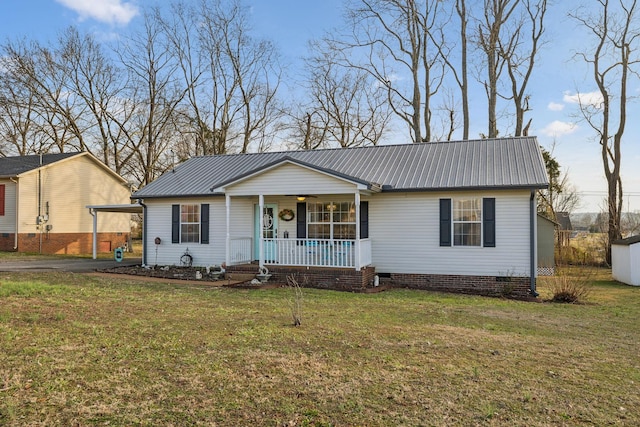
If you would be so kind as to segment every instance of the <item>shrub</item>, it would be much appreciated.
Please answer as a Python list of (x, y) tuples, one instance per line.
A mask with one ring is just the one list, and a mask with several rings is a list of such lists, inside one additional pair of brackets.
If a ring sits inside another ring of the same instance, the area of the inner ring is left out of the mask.
[(585, 302), (589, 295), (592, 288), (591, 284), (593, 276), (592, 272), (579, 271), (577, 275), (571, 275), (564, 271), (558, 271), (556, 276), (546, 278), (552, 295), (551, 302), (570, 303), (580, 303)]

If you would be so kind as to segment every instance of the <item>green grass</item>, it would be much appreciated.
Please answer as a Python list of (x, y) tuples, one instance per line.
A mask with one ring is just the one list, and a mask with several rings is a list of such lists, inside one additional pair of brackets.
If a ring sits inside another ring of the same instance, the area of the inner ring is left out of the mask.
[[(640, 289), (615, 284), (601, 271), (586, 304), (538, 303), (397, 289), (377, 294), (356, 294), (304, 289), (302, 327), (293, 327), (289, 305), (290, 289), (246, 290), (151, 283), (68, 274), (0, 274), (0, 425), (237, 425), (298, 426), (479, 425), (640, 425), (640, 356)], [(544, 297), (545, 283), (539, 284)]]

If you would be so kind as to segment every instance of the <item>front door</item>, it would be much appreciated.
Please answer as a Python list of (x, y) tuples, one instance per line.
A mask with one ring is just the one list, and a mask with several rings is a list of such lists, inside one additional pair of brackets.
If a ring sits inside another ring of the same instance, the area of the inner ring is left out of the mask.
[[(263, 236), (265, 240), (264, 245), (264, 261), (276, 262), (277, 258), (277, 240), (276, 242), (278, 225), (277, 222), (277, 204), (265, 204), (263, 208)], [(255, 232), (254, 233), (254, 258), (259, 259), (260, 226), (259, 205), (255, 205), (255, 211), (254, 219), (255, 223), (254, 228)]]

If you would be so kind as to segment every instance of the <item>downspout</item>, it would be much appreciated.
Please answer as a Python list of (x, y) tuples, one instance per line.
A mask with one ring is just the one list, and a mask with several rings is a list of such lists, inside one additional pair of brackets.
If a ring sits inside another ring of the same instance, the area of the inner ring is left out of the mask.
[(17, 251), (18, 247), (19, 225), (19, 216), (18, 218), (19, 210), (19, 187), (18, 180), (10, 176), (10, 181), (14, 182), (15, 186), (15, 228), (14, 241), (14, 245), (13, 249)]
[(532, 189), (530, 197), (530, 294), (535, 297), (540, 296), (536, 290), (536, 229), (535, 225), (536, 217), (535, 190)]
[(147, 265), (147, 244), (146, 240), (147, 234), (147, 207), (144, 203), (142, 198), (137, 199), (138, 203), (143, 207), (143, 220), (142, 241), (143, 245), (142, 246), (142, 265)]

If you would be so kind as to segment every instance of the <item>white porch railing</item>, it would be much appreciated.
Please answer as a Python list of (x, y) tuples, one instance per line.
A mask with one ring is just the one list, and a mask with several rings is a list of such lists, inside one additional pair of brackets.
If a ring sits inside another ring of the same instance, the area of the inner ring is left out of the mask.
[(264, 263), (268, 265), (283, 265), (317, 267), (329, 267), (358, 268), (371, 264), (370, 243), (365, 244), (368, 248), (365, 257), (361, 250), (360, 262), (357, 258), (356, 244), (355, 240), (336, 239), (277, 239), (264, 239)]
[[(264, 265), (278, 265), (316, 267), (322, 267), (361, 268), (371, 264), (371, 242), (368, 238), (360, 240), (360, 251), (358, 260), (355, 241), (343, 239), (298, 239), (276, 238), (272, 239), (263, 239)], [(254, 258), (252, 238), (235, 238), (230, 240), (230, 265), (234, 265), (251, 262)]]
[(234, 238), (230, 240), (229, 249), (229, 255), (230, 265), (234, 265), (250, 263), (252, 260), (253, 239), (250, 237), (245, 237), (243, 238)]

